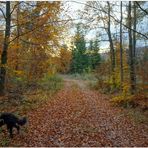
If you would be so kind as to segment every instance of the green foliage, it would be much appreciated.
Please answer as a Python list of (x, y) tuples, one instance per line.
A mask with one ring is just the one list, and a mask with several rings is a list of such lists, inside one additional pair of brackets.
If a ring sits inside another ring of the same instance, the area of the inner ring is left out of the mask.
[(83, 73), (92, 71), (92, 69), (95, 69), (97, 65), (98, 65), (100, 61), (100, 57), (99, 52), (98, 54), (99, 48), (98, 42), (96, 39), (95, 42), (91, 41), (90, 40), (90, 45), (87, 49), (86, 44), (86, 42), (84, 37), (84, 33), (82, 29), (81, 28), (80, 24), (78, 24), (77, 27), (76, 33), (74, 39), (74, 44), (75, 46), (73, 50), (72, 51), (72, 60), (70, 70), (71, 73)]
[(11, 80), (11, 81), (13, 84), (14, 85), (17, 87), (21, 88), (26, 87), (24, 86), (28, 83), (27, 82), (25, 78), (16, 76), (17, 77), (13, 77)]
[(6, 138), (2, 140), (0, 144), (2, 147), (5, 147), (9, 145), (10, 141), (8, 138)]

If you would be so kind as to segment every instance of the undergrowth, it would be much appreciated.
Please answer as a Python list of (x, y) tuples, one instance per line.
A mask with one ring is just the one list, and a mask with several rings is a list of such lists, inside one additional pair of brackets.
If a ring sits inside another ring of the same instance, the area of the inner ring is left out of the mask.
[[(2, 98), (0, 98), (0, 112), (12, 112), (16, 113), (16, 112), (20, 113), (24, 113), (28, 111), (36, 108), (47, 101), (48, 100), (52, 99), (54, 94), (59, 90), (61, 89), (63, 85), (63, 81), (59, 76), (55, 75), (45, 75), (43, 78), (38, 81), (37, 81), (35, 85), (30, 83), (28, 87), (26, 86), (24, 86), (28, 88), (20, 91), (22, 92), (13, 91), (9, 93), (7, 93), (7, 95)], [(26, 82), (24, 85), (27, 85)], [(16, 89), (14, 86), (14, 90)], [(22, 85), (22, 82), (21, 83)], [(20, 86), (20, 83), (19, 84)]]
[(97, 79), (93, 73), (81, 73), (83, 74), (76, 73), (72, 73), (74, 74), (70, 74), (69, 77), (75, 79), (82, 80), (86, 80), (97, 81)]
[(126, 109), (129, 111), (126, 113), (135, 123), (143, 123), (148, 124), (148, 120), (147, 115), (148, 117), (148, 111), (142, 112), (144, 111), (142, 111), (138, 108), (130, 108)]

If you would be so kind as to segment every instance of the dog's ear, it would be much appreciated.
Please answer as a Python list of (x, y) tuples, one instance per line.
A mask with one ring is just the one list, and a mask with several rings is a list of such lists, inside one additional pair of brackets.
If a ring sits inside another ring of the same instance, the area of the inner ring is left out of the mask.
[(0, 128), (3, 124), (4, 126), (4, 120), (2, 119), (0, 119)]

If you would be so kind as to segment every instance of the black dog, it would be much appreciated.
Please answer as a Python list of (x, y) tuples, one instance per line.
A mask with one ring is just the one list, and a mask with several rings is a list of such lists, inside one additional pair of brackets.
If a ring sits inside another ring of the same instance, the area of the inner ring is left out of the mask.
[(19, 134), (20, 126), (24, 126), (22, 125), (26, 124), (27, 120), (25, 117), (21, 119), (20, 119), (13, 114), (11, 113), (2, 113), (0, 117), (0, 127), (6, 124), (7, 126), (7, 128), (10, 134), (10, 137), (13, 138), (13, 128), (14, 126), (17, 130)]

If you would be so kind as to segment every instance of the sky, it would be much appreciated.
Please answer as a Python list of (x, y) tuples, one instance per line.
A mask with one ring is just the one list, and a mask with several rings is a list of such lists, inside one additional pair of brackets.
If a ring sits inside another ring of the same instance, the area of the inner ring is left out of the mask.
[[(76, 19), (80, 16), (78, 16), (78, 12), (79, 10), (83, 10), (85, 5), (84, 4), (87, 2), (83, 1), (80, 2), (85, 3), (83, 4), (76, 3), (77, 1), (79, 2), (81, 1), (76, 0), (78, 1), (75, 0), (75, 1), (69, 1), (65, 2), (68, 4), (66, 5), (69, 5), (70, 16), (74, 19)], [(87, 40), (88, 41), (95, 38), (96, 35), (94, 34), (97, 32), (91, 31), (85, 36), (86, 41)], [(107, 42), (103, 42), (101, 44), (100, 42), (100, 47), (101, 47), (103, 51), (105, 47), (106, 50), (109, 46), (109, 43)], [(73, 29), (71, 31), (73, 35), (75, 33), (75, 29)], [(73, 22), (77, 23), (80, 21), (78, 20), (77, 22), (77, 20)]]
[[(65, 2), (69, 5), (70, 9), (70, 16), (74, 19), (78, 17), (78, 12), (76, 11), (81, 10), (85, 9), (84, 8), (84, 5), (82, 4), (76, 3), (76, 1), (68, 1), (70, 2)], [(137, 27), (140, 32), (145, 32), (143, 31), (148, 30), (148, 17), (147, 17), (143, 20), (141, 20), (140, 25), (137, 25)], [(95, 36), (95, 31), (92, 31), (86, 35), (86, 39), (89, 40), (94, 38)], [(144, 41), (137, 41), (137, 46), (148, 46), (148, 41), (142, 40)], [(109, 43), (107, 42), (101, 42), (100, 46), (103, 50), (109, 47)], [(113, 32), (117, 32), (115, 31), (115, 27), (113, 24), (111, 30)], [(119, 13), (115, 13), (115, 14), (119, 19), (120, 15)], [(79, 1), (77, 0), (77, 2), (87, 3), (84, 1)], [(119, 12), (120, 12), (119, 8), (118, 6), (116, 10)], [(148, 3), (147, 1), (146, 8), (148, 8)], [(74, 33), (74, 30), (72, 30), (72, 33)], [(77, 22), (79, 21), (74, 21)], [(143, 28), (140, 27), (142, 26)], [(107, 35), (106, 38), (107, 40)], [(124, 9), (123, 11), (125, 11)], [(128, 40), (127, 41), (128, 43)]]

